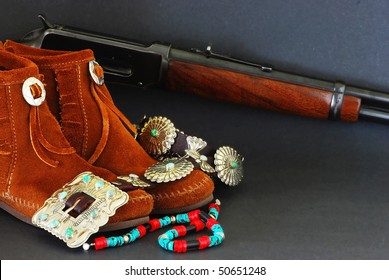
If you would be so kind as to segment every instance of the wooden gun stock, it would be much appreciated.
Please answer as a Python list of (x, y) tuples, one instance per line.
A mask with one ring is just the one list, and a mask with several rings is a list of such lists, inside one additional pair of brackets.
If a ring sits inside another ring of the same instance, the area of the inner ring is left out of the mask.
[[(331, 103), (333, 92), (311, 87), (274, 80), (258, 76), (241, 73), (223, 69), (174, 60), (170, 60), (168, 69), (166, 86), (169, 90), (189, 92), (206, 97), (210, 97), (219, 100), (281, 112), (322, 119), (328, 119), (330, 111)], [(361, 99), (351, 96), (344, 96), (343, 102), (340, 113), (340, 120), (354, 122), (358, 120), (359, 112), (361, 104)]]

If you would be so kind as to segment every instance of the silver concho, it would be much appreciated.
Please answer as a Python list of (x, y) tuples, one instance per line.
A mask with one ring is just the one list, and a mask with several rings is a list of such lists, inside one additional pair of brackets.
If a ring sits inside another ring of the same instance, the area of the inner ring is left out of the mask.
[(161, 161), (152, 166), (147, 169), (144, 175), (146, 178), (152, 182), (160, 183), (164, 183), (174, 181), (182, 178), (187, 176), (193, 171), (194, 167), (192, 163), (187, 160), (183, 158), (170, 158)]
[(220, 180), (224, 183), (229, 186), (234, 186), (238, 185), (241, 181), (243, 177), (243, 164), (244, 158), (240, 155), (232, 148), (227, 146), (223, 146), (218, 149), (215, 154), (214, 159), (215, 169)]
[(200, 151), (206, 147), (207, 145), (206, 141), (205, 141), (200, 138), (193, 136), (187, 136), (186, 140), (188, 144), (188, 148), (189, 149), (185, 150), (186, 154), (195, 160), (199, 165), (201, 170), (208, 173), (214, 173), (215, 169), (207, 162), (208, 158), (204, 155), (201, 155), (199, 151)]
[(200, 138), (193, 136), (188, 136), (186, 139), (186, 140), (188, 144), (188, 149), (191, 150), (199, 151), (201, 150), (207, 146), (207, 142), (203, 140)]
[(177, 135), (174, 125), (170, 120), (165, 117), (157, 116), (159, 117), (153, 117), (148, 120), (141, 129), (137, 139), (146, 152), (156, 158), (164, 154), (169, 151), (174, 142)]

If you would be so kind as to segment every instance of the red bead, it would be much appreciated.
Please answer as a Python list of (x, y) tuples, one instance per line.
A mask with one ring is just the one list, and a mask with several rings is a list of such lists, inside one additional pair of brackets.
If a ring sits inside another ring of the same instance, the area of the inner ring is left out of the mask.
[(206, 222), (206, 226), (210, 231), (212, 227), (212, 226), (216, 224), (219, 224), (215, 219), (211, 218)]
[(99, 238), (95, 238), (95, 249), (98, 250), (103, 249), (107, 247), (107, 239), (104, 237), (97, 237)]
[(196, 228), (196, 232), (200, 231), (204, 229), (205, 225), (201, 220), (195, 220), (190, 223), (190, 224), (195, 226)]
[(219, 205), (218, 205), (214, 203), (212, 204), (210, 204), (208, 209), (215, 208), (217, 211), (218, 212), (220, 213), (220, 209)]
[(210, 240), (209, 236), (203, 236), (196, 239), (198, 240), (200, 244), (198, 249), (200, 250), (209, 247), (210, 243)]
[(149, 231), (152, 232), (162, 227), (161, 226), (159, 219), (152, 219), (154, 220), (150, 220), (148, 223), (150, 224), (151, 228)]
[(196, 210), (192, 211), (188, 213), (188, 217), (190, 221), (197, 220), (199, 219), (200, 210)]
[(178, 240), (174, 241), (174, 252), (181, 253), (185, 253), (187, 250), (187, 242), (184, 240)]
[(137, 228), (140, 234), (139, 238), (141, 238), (146, 235), (147, 231), (145, 227), (143, 225), (139, 225), (138, 227), (137, 225)]
[(183, 225), (177, 225), (179, 226), (174, 226), (173, 229), (174, 229), (178, 232), (178, 236), (181, 237), (186, 235), (187, 231), (185, 226)]

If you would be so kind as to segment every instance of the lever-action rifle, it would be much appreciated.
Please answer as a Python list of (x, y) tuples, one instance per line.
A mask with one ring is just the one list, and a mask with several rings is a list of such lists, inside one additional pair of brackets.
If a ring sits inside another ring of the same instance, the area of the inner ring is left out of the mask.
[(51, 24), (44, 17), (40, 15), (43, 24), (43, 28), (31, 31), (20, 42), (31, 46), (56, 50), (78, 50), (90, 48), (94, 51), (96, 59), (105, 71), (107, 80), (141, 87), (160, 86), (170, 90), (194, 93), (203, 96), (225, 101), (277, 111), (315, 118), (347, 121), (354, 122), (361, 118), (385, 122), (389, 123), (389, 94), (348, 86), (340, 82), (333, 83), (274, 70), (268, 66), (244, 61), (214, 53), (210, 46), (204, 51), (193, 49), (186, 51), (174, 48), (169, 45), (157, 43), (146, 45), (72, 28)]

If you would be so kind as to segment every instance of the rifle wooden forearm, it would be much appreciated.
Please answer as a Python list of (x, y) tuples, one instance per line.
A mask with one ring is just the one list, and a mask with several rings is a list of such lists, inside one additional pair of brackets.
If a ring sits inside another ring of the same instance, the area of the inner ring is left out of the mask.
[[(324, 119), (328, 120), (333, 92), (315, 88), (270, 79), (253, 75), (249, 75), (228, 70), (174, 60), (169, 61), (166, 87), (170, 90), (188, 92), (220, 100), (282, 112), (309, 117)], [(357, 121), (361, 104), (361, 99), (351, 96), (344, 96), (342, 107), (340, 113), (340, 120), (353, 122)]]

